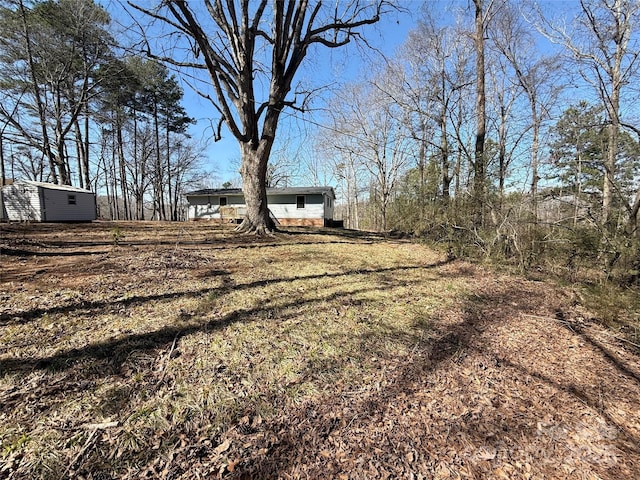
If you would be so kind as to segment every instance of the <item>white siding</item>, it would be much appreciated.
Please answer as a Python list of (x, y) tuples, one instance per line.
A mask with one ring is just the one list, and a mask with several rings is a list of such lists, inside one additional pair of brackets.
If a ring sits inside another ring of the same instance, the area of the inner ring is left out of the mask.
[(324, 212), (324, 218), (331, 221), (333, 220), (334, 206), (335, 199), (333, 198), (329, 195), (325, 195), (324, 198), (325, 205)]
[(205, 197), (189, 197), (188, 218), (191, 219), (216, 219), (220, 218), (219, 205), (208, 204)]
[[(213, 195), (211, 196), (189, 196), (188, 201), (189, 205), (188, 210), (188, 217), (190, 220), (199, 219), (220, 219), (220, 205), (219, 207), (220, 196)], [(231, 196), (227, 196), (227, 206), (243, 206), (244, 204), (243, 196), (233, 195)]]
[(2, 188), (3, 208), (6, 213), (6, 219), (12, 221), (42, 221), (41, 202), (38, 186), (27, 183), (16, 183)]
[(281, 219), (324, 219), (324, 196), (320, 194), (312, 194), (310, 195), (304, 195), (305, 199), (305, 208), (297, 208), (297, 195), (270, 195), (268, 198), (268, 204), (271, 211), (276, 218)]
[[(77, 188), (26, 181), (18, 181), (13, 184), (2, 188), (3, 208), (6, 213), (7, 220), (14, 221), (42, 221), (47, 222), (66, 221), (70, 222), (79, 221), (91, 221), (96, 219), (96, 212), (95, 195), (91, 192)], [(69, 195), (75, 199), (75, 204), (71, 203)]]
[[(306, 220), (310, 219), (333, 220), (333, 198), (322, 193), (304, 194), (288, 194), (268, 194), (268, 206), (274, 216), (279, 220), (294, 219)], [(220, 195), (189, 195), (188, 219), (220, 219), (219, 201)], [(244, 206), (244, 197), (236, 194), (227, 196), (227, 206)], [(305, 208), (297, 208), (297, 199), (299, 195), (305, 197)]]

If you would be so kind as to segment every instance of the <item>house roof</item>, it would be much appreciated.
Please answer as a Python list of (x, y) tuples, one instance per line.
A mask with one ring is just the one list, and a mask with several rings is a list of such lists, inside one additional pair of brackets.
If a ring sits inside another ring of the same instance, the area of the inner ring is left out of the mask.
[(55, 190), (60, 190), (73, 192), (84, 193), (94, 193), (88, 190), (68, 185), (59, 185), (57, 184), (40, 182), (28, 180), (17, 180), (12, 183), (16, 185), (23, 183), (39, 187), (44, 188)]
[[(276, 188), (267, 188), (267, 195), (290, 195), (329, 194), (335, 199), (335, 194), (333, 188), (329, 186), (321, 186), (319, 187), (298, 187)], [(203, 189), (186, 193), (185, 196), (242, 196), (243, 194), (242, 189), (236, 188), (230, 189)]]

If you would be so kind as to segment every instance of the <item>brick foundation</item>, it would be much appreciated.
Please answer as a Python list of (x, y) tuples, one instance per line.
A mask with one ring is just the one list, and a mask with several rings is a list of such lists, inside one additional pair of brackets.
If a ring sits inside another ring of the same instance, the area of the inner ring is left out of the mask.
[(278, 220), (281, 226), (305, 226), (324, 227), (324, 219), (320, 218), (293, 218), (283, 219), (279, 218)]

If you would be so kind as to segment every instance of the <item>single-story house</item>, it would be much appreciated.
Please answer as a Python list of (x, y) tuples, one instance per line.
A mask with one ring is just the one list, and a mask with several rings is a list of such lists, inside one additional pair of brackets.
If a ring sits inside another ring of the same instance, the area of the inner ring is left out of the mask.
[[(335, 200), (335, 193), (332, 187), (319, 187), (267, 188), (267, 201), (269, 209), (277, 224), (288, 226), (331, 226), (333, 222), (333, 215)], [(240, 221), (246, 213), (245, 201), (242, 189), (206, 189), (190, 192), (185, 195), (188, 202), (188, 220), (217, 219), (224, 221)]]
[(2, 218), (9, 221), (65, 222), (81, 222), (92, 221), (96, 219), (96, 198), (95, 193), (77, 187), (23, 180), (16, 180), (13, 184), (4, 186), (1, 191), (2, 202)]

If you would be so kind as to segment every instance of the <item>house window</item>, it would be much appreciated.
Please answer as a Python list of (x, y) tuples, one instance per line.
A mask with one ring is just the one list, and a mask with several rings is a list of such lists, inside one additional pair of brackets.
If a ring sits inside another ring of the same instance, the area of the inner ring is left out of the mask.
[(68, 196), (68, 205), (76, 205), (76, 195), (70, 194)]
[(298, 195), (296, 199), (296, 205), (298, 209), (304, 209), (305, 207), (305, 196), (303, 195)]
[(222, 206), (226, 206), (227, 204), (227, 197), (220, 197), (219, 200), (219, 205)]

